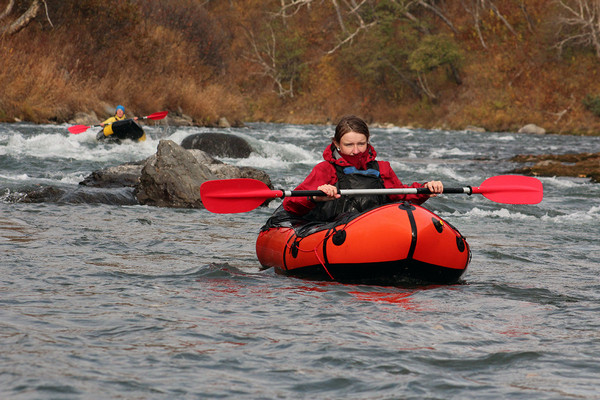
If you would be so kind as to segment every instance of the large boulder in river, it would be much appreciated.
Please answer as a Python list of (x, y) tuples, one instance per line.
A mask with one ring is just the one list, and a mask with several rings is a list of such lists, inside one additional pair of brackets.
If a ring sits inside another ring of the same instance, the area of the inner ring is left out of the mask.
[(252, 148), (247, 141), (240, 137), (229, 134), (214, 132), (208, 132), (204, 133), (196, 134), (187, 137), (182, 141), (181, 146), (186, 149), (196, 149), (201, 150), (213, 156), (218, 157), (241, 158), (248, 158), (252, 151)]
[(164, 207), (193, 208), (198, 208), (202, 207), (199, 188), (204, 181), (215, 179), (248, 178), (257, 179), (272, 187), (270, 178), (266, 172), (250, 167), (238, 167), (227, 164), (215, 159), (203, 151), (197, 150), (187, 150), (170, 140), (160, 140), (156, 154), (148, 158), (143, 167), (135, 193), (140, 204)]
[(214, 158), (202, 150), (188, 150), (197, 160), (201, 164), (207, 166), (210, 171), (219, 179), (223, 179), (246, 178), (260, 180), (272, 189), (270, 177), (265, 171), (250, 167), (239, 167), (224, 163)]
[(199, 189), (200, 185), (207, 180), (215, 179), (215, 175), (204, 165), (200, 164), (192, 154), (171, 140), (160, 140), (156, 155), (147, 159), (140, 176), (140, 182), (135, 192), (140, 204), (168, 207), (193, 208), (198, 208), (202, 206)]

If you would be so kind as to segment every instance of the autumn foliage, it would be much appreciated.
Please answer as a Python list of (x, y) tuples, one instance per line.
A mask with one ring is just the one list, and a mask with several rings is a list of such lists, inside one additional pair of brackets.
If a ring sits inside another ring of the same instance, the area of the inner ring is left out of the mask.
[[(372, 122), (458, 129), (473, 125), (496, 131), (515, 130), (527, 123), (537, 124), (551, 132), (596, 134), (600, 129), (597, 104), (600, 100), (599, 59), (594, 46), (568, 39), (583, 28), (565, 23), (567, 1), (517, 0), (443, 1), (366, 0), (358, 8), (345, 7), (353, 3), (327, 0), (212, 0), (46, 0), (45, 7), (27, 27), (16, 34), (0, 36), (0, 121), (28, 120), (36, 122), (66, 122), (77, 113), (94, 111), (101, 119), (117, 104), (124, 104), (132, 114), (145, 115), (162, 109), (191, 116), (197, 124), (212, 125), (222, 116), (231, 121), (268, 121), (302, 123), (332, 123), (343, 114), (355, 113)], [(32, 0), (22, 0), (0, 24), (16, 20)], [(0, 14), (9, 1), (0, 0)], [(585, 0), (571, 0), (580, 6)]]

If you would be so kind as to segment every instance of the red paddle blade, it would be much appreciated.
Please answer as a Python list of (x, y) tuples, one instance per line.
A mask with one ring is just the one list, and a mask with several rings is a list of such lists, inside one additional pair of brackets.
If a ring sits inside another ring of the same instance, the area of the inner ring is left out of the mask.
[(149, 119), (156, 120), (164, 119), (167, 116), (168, 112), (169, 111), (160, 111), (162, 112), (157, 112), (149, 115), (145, 117), (145, 119)]
[(200, 188), (201, 199), (204, 206), (208, 211), (215, 213), (238, 213), (250, 211), (263, 204), (266, 199), (280, 197), (283, 195), (281, 190), (270, 190), (267, 185), (257, 180), (240, 178), (242, 179), (232, 179), (207, 181), (202, 184)]
[(541, 202), (543, 198), (543, 185), (539, 179), (531, 177), (515, 175), (502, 175), (492, 177), (484, 181), (480, 187), (473, 187), (473, 193), (481, 194), (488, 199), (499, 203), (514, 204), (537, 204)]
[(90, 126), (82, 125), (75, 125), (68, 128), (68, 131), (73, 134), (77, 134), (82, 133), (86, 131), (90, 128)]

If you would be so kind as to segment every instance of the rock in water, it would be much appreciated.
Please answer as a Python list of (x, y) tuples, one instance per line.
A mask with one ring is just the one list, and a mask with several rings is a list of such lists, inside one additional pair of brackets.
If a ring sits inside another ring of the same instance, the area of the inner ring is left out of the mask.
[(103, 188), (130, 187), (136, 187), (139, 183), (139, 179), (144, 162), (136, 162), (132, 163), (126, 163), (121, 165), (108, 167), (103, 169), (92, 172), (89, 176), (84, 179), (79, 185), (92, 187)]
[(136, 195), (140, 204), (164, 207), (193, 208), (202, 208), (202, 203), (200, 197), (199, 187), (204, 181), (216, 178), (207, 167), (200, 164), (192, 154), (171, 140), (160, 140), (155, 157), (150, 157), (146, 162), (142, 170), (139, 184), (136, 189)]
[(247, 141), (240, 137), (229, 134), (213, 132), (208, 132), (206, 133), (196, 134), (188, 136), (182, 141), (181, 146), (186, 149), (197, 149), (205, 152), (212, 156), (216, 157), (247, 158), (251, 154), (252, 148)]

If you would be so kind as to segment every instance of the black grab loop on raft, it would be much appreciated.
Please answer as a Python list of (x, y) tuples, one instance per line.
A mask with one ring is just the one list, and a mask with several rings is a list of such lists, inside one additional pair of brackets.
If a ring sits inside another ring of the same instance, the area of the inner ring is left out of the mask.
[(444, 228), (444, 222), (441, 220), (434, 217), (432, 217), (432, 222), (438, 233), (442, 233)]
[(461, 253), (465, 251), (465, 242), (462, 236), (456, 236), (456, 240), (457, 246), (458, 249)]
[(290, 251), (293, 258), (297, 258), (299, 250), (299, 241), (295, 239), (290, 248)]
[(335, 232), (332, 236), (332, 242), (334, 245), (339, 246), (343, 244), (345, 242), (346, 238), (346, 232), (345, 230), (335, 231), (335, 229), (334, 230)]
[(398, 205), (398, 208), (402, 210), (411, 211), (415, 210), (417, 208), (412, 204), (410, 203), (405, 201)]

